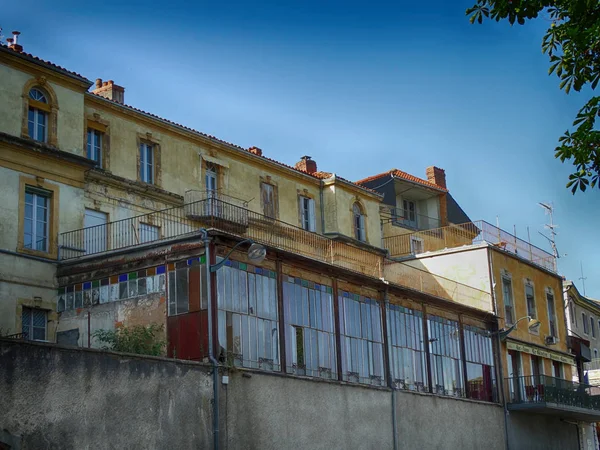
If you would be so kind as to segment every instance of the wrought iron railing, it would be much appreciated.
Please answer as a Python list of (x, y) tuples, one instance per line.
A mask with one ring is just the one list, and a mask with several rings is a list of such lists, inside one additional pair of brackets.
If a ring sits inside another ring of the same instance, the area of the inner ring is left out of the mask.
[(398, 257), (418, 253), (483, 243), (489, 243), (551, 271), (556, 271), (556, 261), (553, 255), (503, 230), (484, 221), (478, 221), (415, 232), (386, 237), (383, 239), (384, 245), (392, 257)]
[(380, 253), (335, 240), (271, 218), (239, 206), (214, 198), (208, 198), (178, 207), (154, 212), (92, 227), (65, 232), (60, 235), (60, 260), (67, 260), (89, 255), (99, 254), (114, 250), (133, 248), (142, 244), (155, 243), (194, 234), (201, 228), (214, 229), (243, 238), (248, 238), (267, 246), (300, 255), (376, 278), (384, 278), (392, 283), (450, 300), (491, 311), (491, 299), (489, 293), (474, 288), (411, 266), (389, 260)]
[(507, 403), (550, 403), (572, 407), (577, 407), (596, 410), (600, 410), (600, 386), (595, 386), (573, 382), (568, 380), (541, 375), (531, 375), (507, 378), (506, 383)]
[(414, 211), (410, 211), (400, 208), (388, 208), (386, 212), (390, 216), (389, 221), (394, 225), (416, 230), (426, 230), (441, 227), (441, 222), (439, 218), (430, 217), (422, 214), (418, 214)]

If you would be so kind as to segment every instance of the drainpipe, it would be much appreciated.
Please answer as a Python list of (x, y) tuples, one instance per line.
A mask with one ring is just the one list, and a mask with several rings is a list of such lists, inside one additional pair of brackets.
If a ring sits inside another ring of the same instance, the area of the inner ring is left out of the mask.
[[(507, 406), (507, 400), (505, 395), (503, 373), (503, 357), (498, 333), (496, 333), (495, 340), (498, 358), (499, 383), (498, 383), (500, 394), (502, 399), (504, 415), (504, 423), (505, 445), (506, 450), (509, 450), (509, 443), (508, 420), (509, 412)], [(488, 259), (488, 267), (490, 283), (490, 291), (493, 308), (495, 316), (498, 317), (498, 309), (495, 294), (495, 285), (491, 255), (491, 251), (486, 248)], [(496, 323), (497, 325), (497, 318)]]
[(389, 299), (388, 295), (387, 288), (384, 294), (384, 299), (386, 315), (386, 325), (388, 337), (388, 373), (387, 372), (388, 385), (391, 389), (392, 409), (392, 417), (393, 439), (393, 449), (398, 450), (397, 433), (396, 401), (396, 390), (393, 385), (390, 368), (391, 366), (389, 359), (392, 353), (391, 345), (389, 337), (390, 335), (390, 316)]
[(321, 233), (325, 235), (325, 227), (324, 208), (324, 195), (323, 191), (324, 187), (324, 183), (323, 180), (320, 180), (320, 202), (321, 222)]
[(201, 234), (205, 249), (206, 284), (207, 292), (208, 332), (208, 348), (209, 359), (213, 367), (213, 450), (219, 450), (219, 388), (218, 361), (214, 358), (213, 337), (213, 317), (212, 294), (210, 262), (211, 261), (210, 248), (211, 241), (209, 237), (206, 229), (200, 229)]

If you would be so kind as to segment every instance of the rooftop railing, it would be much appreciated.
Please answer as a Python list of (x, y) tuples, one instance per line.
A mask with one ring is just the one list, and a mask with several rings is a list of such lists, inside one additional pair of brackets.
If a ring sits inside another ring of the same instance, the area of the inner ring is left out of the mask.
[(550, 271), (556, 272), (556, 261), (553, 255), (503, 230), (484, 221), (471, 222), (393, 236), (383, 238), (384, 245), (392, 257), (398, 257), (450, 248), (487, 243), (503, 249)]
[(491, 294), (411, 266), (389, 260), (380, 253), (326, 237), (266, 216), (214, 197), (209, 198), (171, 208), (100, 225), (66, 232), (60, 235), (60, 260), (67, 260), (105, 253), (114, 250), (134, 248), (142, 244), (158, 243), (195, 234), (201, 228), (213, 229), (243, 238), (250, 239), (267, 246), (303, 256), (378, 279), (383, 278), (392, 283), (453, 301), (491, 311)]
[(551, 403), (571, 407), (576, 407), (596, 410), (600, 410), (600, 386), (595, 386), (573, 382), (568, 380), (541, 375), (531, 375), (507, 378), (506, 383), (508, 399), (508, 403)]

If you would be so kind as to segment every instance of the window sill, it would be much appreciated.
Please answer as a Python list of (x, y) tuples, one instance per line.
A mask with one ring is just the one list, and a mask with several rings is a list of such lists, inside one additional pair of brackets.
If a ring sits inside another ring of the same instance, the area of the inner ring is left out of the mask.
[(58, 256), (57, 251), (53, 251), (49, 252), (37, 250), (30, 249), (22, 246), (17, 246), (17, 252), (26, 255), (39, 257), (48, 259), (57, 260)]

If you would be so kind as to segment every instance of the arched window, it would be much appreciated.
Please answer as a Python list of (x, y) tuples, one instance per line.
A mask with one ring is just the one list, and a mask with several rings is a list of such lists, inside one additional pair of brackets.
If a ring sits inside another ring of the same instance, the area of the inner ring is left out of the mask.
[(353, 221), (355, 237), (358, 240), (363, 242), (366, 241), (365, 224), (365, 217), (361, 205), (357, 202), (355, 202), (352, 207), (353, 215)]
[(49, 117), (51, 109), (49, 104), (47, 95), (41, 89), (34, 87), (29, 92), (28, 125), (28, 134), (30, 138), (42, 142), (48, 142), (48, 129)]

